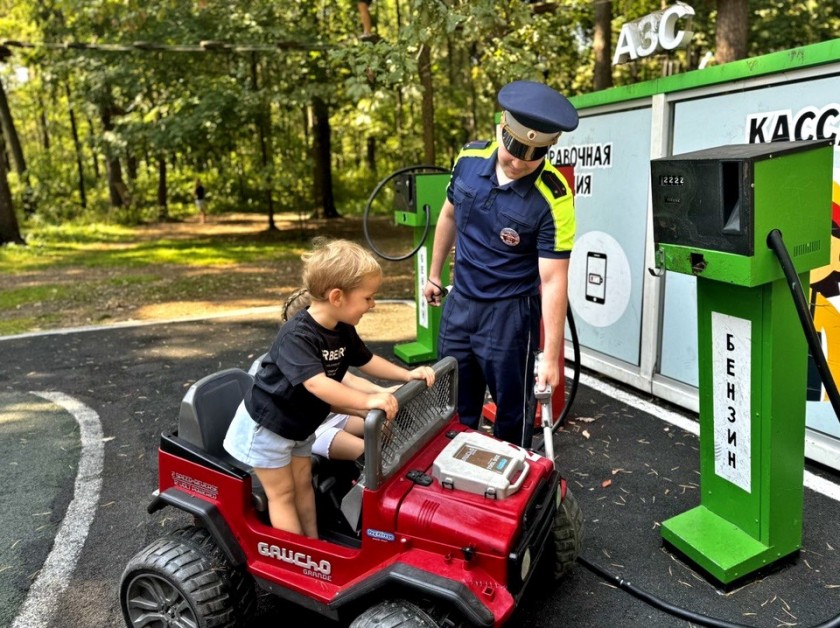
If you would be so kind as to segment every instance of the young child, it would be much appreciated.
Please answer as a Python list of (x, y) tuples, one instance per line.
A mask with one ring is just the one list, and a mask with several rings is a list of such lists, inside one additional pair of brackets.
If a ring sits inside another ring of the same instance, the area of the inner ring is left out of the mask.
[[(327, 418), (316, 430), (311, 452), (331, 460), (356, 460), (364, 454), (364, 417), (330, 413)], [(298, 289), (285, 300), (282, 317), (284, 323), (294, 317), (299, 311), (308, 307), (312, 303), (309, 294), (305, 289)], [(342, 381), (346, 385), (357, 390), (370, 393), (393, 392), (399, 385), (386, 388), (354, 375), (348, 371)]]
[(314, 491), (311, 482), (311, 450), (315, 431), (331, 411), (360, 416), (373, 409), (383, 410), (388, 419), (393, 419), (399, 409), (395, 397), (389, 392), (359, 390), (344, 383), (348, 368), (353, 365), (368, 376), (405, 382), (414, 379), (424, 380), (429, 387), (434, 384), (434, 371), (426, 366), (409, 371), (371, 353), (356, 333), (355, 327), (366, 312), (375, 307), (374, 297), (381, 284), (382, 272), (377, 260), (361, 246), (345, 240), (318, 240), (312, 251), (304, 255), (303, 285), (311, 297), (311, 305), (298, 313), (283, 325), (255, 375), (254, 383), (237, 411), (225, 438), (224, 447), (234, 457), (253, 467), (266, 492), (271, 523), (277, 528), (317, 539)]

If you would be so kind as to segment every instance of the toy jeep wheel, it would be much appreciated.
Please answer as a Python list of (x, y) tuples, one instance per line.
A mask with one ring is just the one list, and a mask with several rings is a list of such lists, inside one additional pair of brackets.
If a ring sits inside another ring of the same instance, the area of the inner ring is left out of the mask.
[(368, 609), (361, 614), (351, 623), (349, 628), (441, 628), (439, 624), (429, 615), (416, 605), (404, 599), (395, 599), (382, 602)]
[(229, 564), (224, 554), (206, 530), (196, 527), (187, 527), (161, 538), (143, 549), (131, 559), (123, 573), (120, 588), (120, 600), (126, 625), (135, 627), (148, 626), (195, 628), (223, 628), (245, 625), (255, 605), (255, 595), (252, 581)]
[(583, 516), (579, 506), (570, 488), (567, 487), (565, 498), (559, 506), (555, 518), (552, 531), (553, 547), (553, 554), (550, 547), (545, 548), (549, 560), (553, 559), (553, 574), (556, 581), (567, 574), (573, 567), (580, 552), (583, 535)]

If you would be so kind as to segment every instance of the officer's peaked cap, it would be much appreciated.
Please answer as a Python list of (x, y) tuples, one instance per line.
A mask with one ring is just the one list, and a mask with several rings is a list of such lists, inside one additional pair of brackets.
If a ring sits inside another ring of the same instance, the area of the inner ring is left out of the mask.
[(523, 126), (543, 134), (558, 134), (564, 131), (571, 131), (577, 128), (579, 120), (578, 112), (568, 99), (547, 85), (532, 81), (518, 80), (505, 85), (498, 94), (498, 100), (501, 108)]

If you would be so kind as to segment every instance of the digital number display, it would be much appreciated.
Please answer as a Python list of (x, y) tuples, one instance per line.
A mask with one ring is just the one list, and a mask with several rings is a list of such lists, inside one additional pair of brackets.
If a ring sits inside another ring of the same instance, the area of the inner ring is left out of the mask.
[(670, 175), (660, 175), (659, 180), (659, 184), (663, 186), (679, 186), (683, 185), (685, 181), (684, 176)]

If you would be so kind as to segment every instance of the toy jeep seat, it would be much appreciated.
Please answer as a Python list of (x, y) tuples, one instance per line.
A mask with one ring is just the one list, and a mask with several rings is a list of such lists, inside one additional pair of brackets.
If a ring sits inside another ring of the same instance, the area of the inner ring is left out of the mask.
[(232, 368), (208, 375), (192, 385), (187, 392), (181, 403), (179, 418), (179, 436), (184, 439), (200, 447), (205, 451), (227, 461), (232, 458), (224, 449), (222, 445), (227, 430), (239, 405), (253, 380), (250, 375), (240, 369)]
[(261, 512), (267, 511), (267, 500), (264, 490), (257, 477), (249, 466), (242, 463), (229, 454), (222, 446), (228, 428), (238, 408), (253, 380), (251, 375), (238, 368), (230, 368), (204, 377), (191, 386), (182, 400), (180, 410), (178, 436), (216, 457), (251, 474), (252, 480), (252, 501), (256, 509)]

